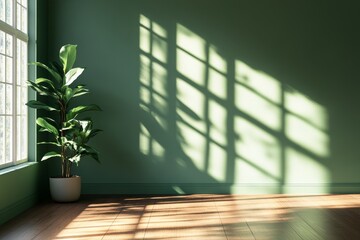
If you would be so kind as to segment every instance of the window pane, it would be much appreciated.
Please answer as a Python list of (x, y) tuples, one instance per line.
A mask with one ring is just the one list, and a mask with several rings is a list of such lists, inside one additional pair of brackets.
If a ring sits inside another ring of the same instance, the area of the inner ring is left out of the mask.
[(27, 50), (28, 48), (28, 44), (26, 42), (22, 42), (21, 60), (21, 85), (26, 86), (27, 86), (26, 82), (28, 78), (28, 71), (27, 73), (28, 65), (28, 54)]
[(5, 56), (0, 54), (0, 82), (4, 82), (6, 81), (5, 78)]
[(21, 95), (21, 99), (18, 100), (21, 101), (21, 114), (26, 115), (27, 115), (27, 106), (25, 105), (27, 101), (27, 89), (26, 87), (22, 87)]
[(17, 6), (17, 21), (16, 28), (25, 33), (27, 33), (27, 10), (26, 8), (22, 6), (18, 3)]
[(13, 162), (12, 161), (12, 146), (13, 148), (12, 135), (13, 130), (12, 127), (12, 117), (6, 116), (5, 119), (5, 129), (6, 127), (5, 134), (5, 163)]
[(6, 95), (5, 93), (6, 97), (6, 114), (12, 114), (12, 103), (13, 89), (11, 85), (6, 84)]
[(0, 20), (5, 21), (5, 0), (0, 0)]
[(27, 46), (26, 42), (20, 41), (22, 40), (17, 40), (17, 84), (19, 85), (26, 86), (27, 74)]
[(16, 118), (17, 123), (16, 121), (17, 128), (16, 139), (16, 148), (17, 146), (16, 153), (16, 159), (19, 160), (20, 160), (20, 156), (21, 142), (21, 133), (20, 128), (21, 118), (22, 117), (18, 116)]
[(21, 128), (20, 126), (21, 132), (21, 144), (20, 142), (21, 149), (20, 160), (26, 159), (27, 157), (27, 131), (28, 133), (27, 124), (27, 117), (25, 116), (21, 116)]
[(6, 57), (6, 82), (11, 83), (13, 82), (13, 59), (10, 57)]
[(5, 54), (5, 33), (2, 31), (0, 31), (0, 53)]
[(26, 159), (27, 149), (26, 143), (27, 141), (27, 120), (26, 116), (17, 116), (17, 155), (16, 160), (18, 161)]
[[(16, 89), (17, 87), (16, 96), (17, 94), (17, 99), (21, 99), (21, 87), (17, 86)], [(21, 108), (21, 101), (17, 101), (17, 106), (16, 110), (17, 114), (20, 114)]]
[(27, 33), (27, 9), (26, 9), (22, 7), (21, 10), (22, 8), (21, 15), (21, 30), (26, 33)]
[(13, 37), (11, 35), (7, 34), (6, 35), (6, 55), (11, 56), (13, 55)]
[(0, 116), (0, 164), (4, 164), (5, 162), (5, 118), (4, 116)]
[(14, 1), (10, 0), (6, 0), (5, 15), (5, 19), (6, 23), (10, 24), (8, 25), (13, 25), (13, 19), (12, 21), (13, 15), (13, 7), (12, 2)]
[(21, 49), (20, 40), (17, 39), (17, 43), (16, 45), (17, 49), (16, 54), (17, 55), (16, 58), (16, 79), (17, 85), (20, 85), (21, 81), (20, 78), (21, 80), (21, 57), (20, 59), (21, 53)]
[(17, 9), (17, 13), (16, 18), (17, 18), (16, 20), (17, 24), (16, 28), (17, 26), (17, 29), (21, 30), (21, 14), (18, 13), (21, 13), (21, 8), (20, 4), (16, 4)]
[(5, 84), (1, 83), (0, 84), (0, 115), (3, 114), (5, 114)]

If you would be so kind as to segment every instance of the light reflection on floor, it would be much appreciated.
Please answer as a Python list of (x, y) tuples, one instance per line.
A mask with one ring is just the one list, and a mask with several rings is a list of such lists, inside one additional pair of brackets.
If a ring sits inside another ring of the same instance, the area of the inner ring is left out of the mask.
[[(120, 200), (114, 198), (109, 202), (104, 203), (100, 202), (91, 203), (63, 229), (59, 231), (54, 239), (341, 239), (344, 230), (350, 236), (356, 237), (360, 236), (360, 230), (352, 225), (344, 226), (351, 218), (354, 224), (359, 223), (360, 211), (360, 195), (305, 195), (301, 196), (295, 195), (187, 195), (185, 196), (166, 196), (135, 198), (127, 198)], [(332, 237), (327, 236), (331, 231)]]

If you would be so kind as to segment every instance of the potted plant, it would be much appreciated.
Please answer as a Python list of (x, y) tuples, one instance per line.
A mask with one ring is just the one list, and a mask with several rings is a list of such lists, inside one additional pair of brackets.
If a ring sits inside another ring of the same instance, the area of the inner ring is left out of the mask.
[(56, 150), (48, 152), (42, 157), (41, 161), (53, 158), (58, 158), (61, 162), (61, 174), (57, 177), (50, 177), (50, 190), (52, 198), (56, 201), (65, 202), (76, 201), (80, 197), (81, 183), (81, 177), (72, 175), (72, 165), (77, 165), (82, 157), (89, 156), (99, 162), (98, 153), (95, 149), (88, 145), (89, 140), (102, 130), (93, 128), (92, 119), (80, 119), (79, 115), (88, 111), (100, 111), (100, 107), (94, 104), (78, 106), (74, 105), (73, 99), (89, 93), (89, 91), (83, 84), (77, 85), (74, 84), (75, 80), (83, 73), (84, 68), (73, 68), (76, 59), (77, 51), (77, 46), (68, 44), (60, 48), (59, 59), (61, 63), (55, 62), (48, 65), (39, 62), (31, 63), (48, 71), (49, 78), (40, 77), (33, 81), (28, 81), (28, 85), (40, 95), (45, 97), (46, 101), (31, 100), (26, 103), (28, 107), (49, 112), (46, 116), (37, 118), (36, 123), (40, 127), (39, 131), (50, 133), (51, 140), (46, 142), (40, 142), (37, 144), (47, 144), (53, 146)]

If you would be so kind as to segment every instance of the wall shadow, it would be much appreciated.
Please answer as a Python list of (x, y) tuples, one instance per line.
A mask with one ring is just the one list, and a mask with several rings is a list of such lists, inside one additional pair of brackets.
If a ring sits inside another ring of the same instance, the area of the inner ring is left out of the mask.
[(249, 192), (251, 187), (258, 187), (257, 191), (263, 191), (273, 193), (287, 193), (293, 191), (294, 187), (303, 187), (305, 191), (328, 192), (326, 184), (330, 177), (328, 169), (324, 165), (330, 155), (328, 129), (328, 114), (325, 108), (297, 90), (259, 70), (253, 68), (237, 58), (228, 54), (195, 32), (178, 22), (168, 23), (164, 26), (141, 13), (139, 19), (139, 48), (140, 68), (139, 72), (140, 122), (139, 147), (140, 153), (144, 160), (165, 166), (176, 180), (174, 185), (186, 182), (187, 176), (191, 176), (192, 183), (216, 183), (224, 188), (215, 191), (229, 193)]

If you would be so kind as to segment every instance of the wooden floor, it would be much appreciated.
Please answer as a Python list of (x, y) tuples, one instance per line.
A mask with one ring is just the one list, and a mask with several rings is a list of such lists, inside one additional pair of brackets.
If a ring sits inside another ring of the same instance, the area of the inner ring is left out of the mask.
[(35, 207), (0, 227), (0, 239), (13, 240), (84, 239), (88, 240), (97, 239), (191, 239), (201, 240), (226, 239), (267, 239), (284, 240), (301, 239), (307, 240), (324, 239), (328, 240), (337, 239), (355, 240), (360, 238), (360, 195), (329, 195), (311, 196), (271, 195), (188, 195), (184, 196), (128, 197), (114, 197), (110, 198), (88, 197), (76, 203), (65, 204), (55, 203), (46, 203)]

